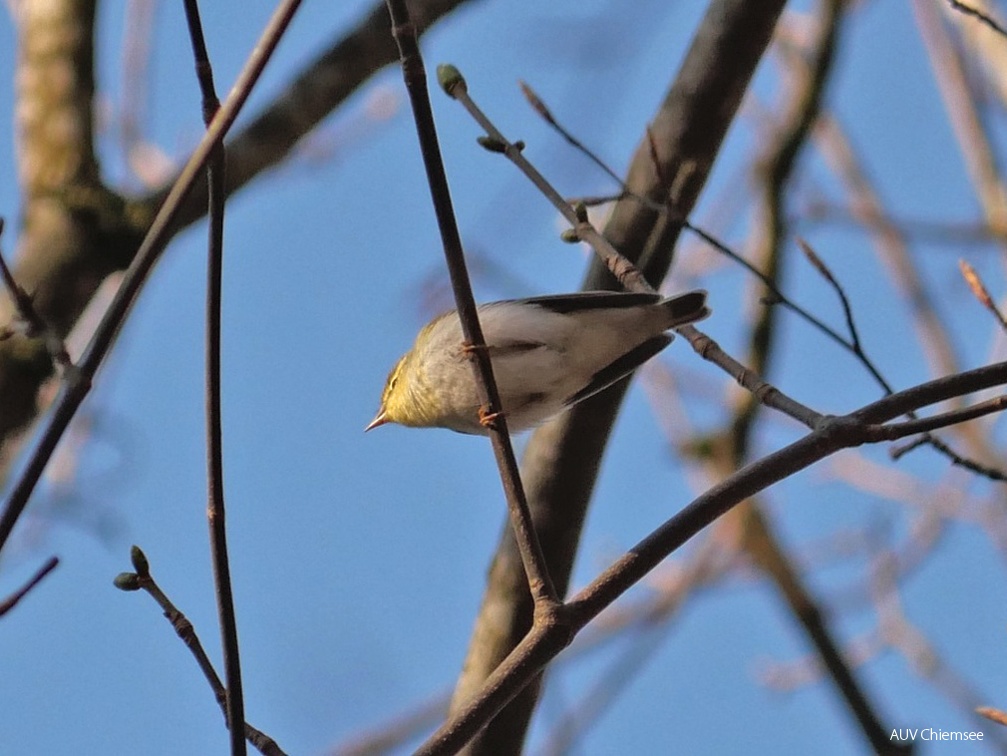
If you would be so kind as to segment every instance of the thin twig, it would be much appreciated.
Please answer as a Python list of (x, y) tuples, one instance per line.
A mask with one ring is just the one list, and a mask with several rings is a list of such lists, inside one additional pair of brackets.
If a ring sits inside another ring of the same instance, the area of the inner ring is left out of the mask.
[[(798, 239), (798, 243), (810, 261), (837, 293), (843, 307), (850, 336), (848, 344), (844, 339), (842, 342), (864, 366), (888, 396), (895, 390), (862, 348), (848, 299), (842, 286), (824, 263), (803, 239)], [(948, 458), (954, 466), (960, 466), (989, 479), (1001, 482), (1007, 482), (1007, 474), (996, 468), (962, 456), (943, 441), (923, 430), (922, 438), (911, 444), (893, 448), (890, 452), (892, 459), (898, 459), (906, 453), (925, 444), (930, 446)], [(963, 270), (967, 281), (972, 283), (964, 269)], [(916, 416), (910, 412), (910, 418), (917, 420)], [(993, 311), (998, 313), (994, 304)], [(920, 427), (926, 427), (924, 422)]]
[(959, 262), (959, 267), (963, 277), (970, 288), (973, 294), (980, 303), (994, 315), (1002, 330), (1007, 331), (1007, 320), (990, 295), (985, 285), (973, 267), (962, 258)]
[(511, 521), (537, 611), (553, 611), (560, 603), (535, 532), (508, 431), (471, 288), (440, 151), (426, 84), (426, 76), (416, 37), (405, 0), (387, 0), (392, 22), (393, 35), (399, 48), (403, 73), (412, 108), (458, 312), (466, 342), (471, 348), (473, 370), (485, 416), (495, 418), (488, 427), (511, 517)]
[(683, 219), (679, 221), (684, 228), (700, 238), (717, 251), (741, 266), (765, 285), (768, 292), (768, 304), (786, 307), (841, 347), (858, 355), (853, 344), (836, 330), (785, 294), (774, 281), (757, 267), (718, 239), (687, 220)]
[[(626, 197), (631, 194), (620, 176), (597, 155), (567, 129), (559, 123), (545, 103), (525, 81), (519, 81), (519, 85), (523, 94), (535, 111), (558, 133), (572, 146), (583, 154), (618, 184), (622, 187)], [(659, 203), (650, 203), (656, 205)]]
[(851, 305), (845, 290), (836, 278), (830, 269), (818, 255), (807, 241), (799, 237), (795, 240), (805, 256), (819, 274), (823, 277), (836, 293), (839, 299), (843, 310), (851, 345), (858, 353), (862, 350), (858, 330), (856, 326)]
[[(208, 193), (208, 243), (207, 260), (205, 389), (207, 454), (208, 519), (213, 570), (227, 686), (226, 709), (232, 756), (242, 756), (247, 752), (242, 730), (233, 724), (245, 721), (239, 645), (227, 545), (224, 490), (221, 407), (221, 308), (224, 218), (226, 197), (224, 147), (219, 144), (212, 154), (207, 169)], [(209, 59), (196, 0), (185, 0), (184, 6), (196, 71), (202, 97), (202, 115), (208, 128), (220, 107), (213, 81), (212, 67)]]
[(957, 466), (993, 481), (1002, 482), (1007, 482), (1007, 473), (993, 466), (983, 464), (975, 460), (961, 455), (941, 440), (926, 433), (918, 442), (914, 442), (901, 446), (892, 447), (889, 452), (889, 456), (894, 460), (898, 460), (907, 453), (927, 444), (947, 457), (953, 466)]
[(7, 499), (0, 517), (0, 551), (4, 547), (57, 445), (80, 405), (89, 392), (93, 378), (110, 350), (123, 323), (157, 259), (170, 239), (175, 222), (187, 196), (202, 175), (206, 165), (241, 110), (299, 6), (302, 0), (282, 0), (266, 27), (223, 105), (183, 169), (157, 214), (124, 276), (123, 281), (77, 365), (65, 370), (63, 383), (48, 420), (44, 423), (28, 461)]
[[(131, 548), (131, 561), (135, 572), (121, 572), (113, 581), (116, 587), (126, 592), (144, 590), (155, 600), (179, 637), (189, 650), (210, 686), (225, 718), (228, 718), (227, 703), (227, 691), (208, 656), (191, 622), (170, 600), (152, 577), (147, 557), (137, 545)], [(246, 722), (243, 733), (245, 738), (258, 750), (267, 756), (285, 756), (285, 753), (273, 739)]]
[(3, 616), (12, 609), (51, 572), (59, 565), (59, 559), (55, 556), (51, 556), (43, 565), (27, 582), (27, 583), (0, 603), (0, 617)]
[(1007, 407), (1007, 395), (1001, 395), (971, 406), (928, 417), (880, 426), (876, 426), (876, 440), (893, 440), (969, 421), (983, 416), (1001, 411)]
[[(937, 305), (937, 298), (918, 269), (917, 261), (909, 253), (905, 230), (891, 218), (876, 187), (837, 118), (824, 112), (817, 121), (814, 133), (816, 144), (835, 174), (840, 178), (848, 196), (852, 215), (870, 230), (874, 245), (895, 289), (902, 297), (911, 314), (918, 341), (934, 375), (954, 374), (960, 370), (957, 350), (950, 336), (945, 319)], [(993, 459), (996, 455), (985, 440), (967, 428), (960, 431), (980, 458)], [(903, 453), (898, 445), (889, 450), (895, 460)], [(798, 65), (800, 58), (795, 54), (786, 58)], [(931, 440), (925, 437), (918, 446)]]
[(957, 0), (948, 0), (950, 7), (955, 10), (967, 15), (971, 16), (979, 20), (1000, 35), (1007, 37), (1007, 30), (987, 13)]
[(447, 94), (461, 104), (486, 133), (489, 138), (479, 142), (489, 150), (502, 153), (518, 167), (539, 191), (544, 195), (572, 226), (573, 235), (566, 239), (583, 241), (590, 245), (626, 290), (653, 292), (652, 288), (637, 268), (618, 252), (589, 222), (584, 207), (572, 207), (523, 155), (521, 143), (511, 143), (506, 138), (471, 98), (464, 78), (455, 66), (441, 65), (438, 69), (438, 75), (442, 86)]

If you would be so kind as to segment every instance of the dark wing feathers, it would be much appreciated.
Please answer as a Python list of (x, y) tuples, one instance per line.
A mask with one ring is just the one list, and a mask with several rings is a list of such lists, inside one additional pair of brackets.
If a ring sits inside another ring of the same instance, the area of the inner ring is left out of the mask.
[(705, 305), (707, 294), (705, 290), (697, 290), (664, 299), (658, 294), (631, 292), (594, 291), (536, 297), (511, 301), (515, 303), (534, 304), (556, 313), (564, 314), (597, 309), (612, 309), (633, 307), (661, 302), (667, 309), (673, 325), (693, 322), (708, 316), (709, 310)]
[(543, 296), (518, 300), (512, 300), (516, 303), (534, 304), (560, 314), (596, 309), (631, 307), (655, 303), (661, 300), (660, 295), (647, 293), (623, 292), (592, 291), (567, 294)]
[(705, 303), (707, 294), (706, 290), (695, 290), (665, 300), (663, 304), (675, 324), (682, 324), (694, 322), (708, 316), (710, 312)]
[(672, 335), (662, 334), (646, 341), (622, 355), (594, 375), (589, 383), (565, 401), (566, 406), (570, 406), (606, 388), (638, 367), (665, 348), (673, 339)]

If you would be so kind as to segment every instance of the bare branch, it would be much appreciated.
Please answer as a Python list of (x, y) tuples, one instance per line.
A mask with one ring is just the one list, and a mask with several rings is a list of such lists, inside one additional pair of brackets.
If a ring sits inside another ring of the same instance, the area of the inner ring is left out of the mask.
[(1002, 36), (1007, 37), (1007, 30), (988, 14), (959, 0), (948, 0), (950, 7), (966, 15), (971, 16), (979, 20)]
[[(392, 20), (392, 31), (399, 48), (404, 78), (413, 108), (413, 112), (458, 313), (472, 360), (474, 377), (485, 416), (494, 420), (487, 424), (508, 505), (513, 529), (537, 612), (553, 612), (559, 600), (535, 531), (511, 442), (470, 284), (465, 260), (440, 151), (426, 84), (426, 76), (415, 33), (405, 0), (387, 0)], [(456, 96), (464, 87), (463, 83), (454, 87)]]
[[(137, 545), (131, 548), (131, 559), (135, 572), (122, 572), (113, 581), (116, 587), (126, 592), (143, 590), (154, 599), (161, 608), (165, 617), (193, 656), (211, 688), (226, 721), (228, 716), (227, 691), (215, 670), (191, 622), (173, 603), (162, 590), (150, 573), (149, 563), (145, 554)], [(284, 752), (272, 738), (245, 722), (243, 732), (244, 738), (266, 756), (286, 756)]]
[[(207, 509), (214, 579), (227, 685), (226, 720), (229, 729), (232, 756), (242, 756), (246, 751), (243, 732), (234, 724), (245, 720), (239, 645), (227, 545), (224, 491), (221, 391), (221, 305), (223, 262), (223, 238), (225, 203), (224, 146), (217, 144), (207, 165), (208, 229), (206, 313), (205, 407), (207, 446)], [(213, 81), (212, 68), (205, 42), (197, 0), (185, 0), (184, 5), (197, 78), (201, 90), (203, 123), (209, 128), (220, 107)]]
[(7, 598), (0, 602), (0, 617), (2, 617), (12, 609), (52, 571), (59, 565), (59, 559), (52, 555), (23, 586)]

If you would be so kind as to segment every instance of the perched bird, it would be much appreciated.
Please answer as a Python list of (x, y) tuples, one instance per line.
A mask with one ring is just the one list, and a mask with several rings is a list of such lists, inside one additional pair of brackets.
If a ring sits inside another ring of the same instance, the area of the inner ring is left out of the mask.
[[(598, 291), (494, 302), (478, 306), (478, 313), (508, 429), (516, 432), (531, 428), (619, 380), (667, 346), (674, 339), (668, 330), (700, 320), (709, 314), (705, 291), (699, 290), (664, 299), (658, 294)], [(400, 359), (387, 378), (378, 412), (365, 431), (391, 422), (414, 427), (442, 427), (469, 434), (487, 434), (490, 420), (483, 416), (471, 362), (471, 347), (465, 344), (459, 317), (454, 309), (435, 318), (420, 331), (411, 350)]]

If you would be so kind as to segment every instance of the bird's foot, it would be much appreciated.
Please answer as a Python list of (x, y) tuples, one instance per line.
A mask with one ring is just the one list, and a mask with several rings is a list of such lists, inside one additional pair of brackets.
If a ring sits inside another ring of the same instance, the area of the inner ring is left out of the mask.
[(461, 349), (462, 354), (470, 357), (474, 355), (479, 351), (488, 352), (489, 347), (485, 344), (476, 345), (468, 342), (462, 342)]
[(504, 412), (490, 412), (487, 407), (483, 406), (479, 408), (478, 416), (480, 424), (487, 429), (494, 430), (496, 429), (496, 421), (503, 416)]

